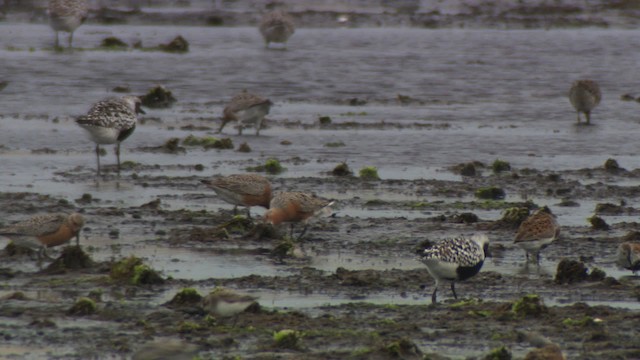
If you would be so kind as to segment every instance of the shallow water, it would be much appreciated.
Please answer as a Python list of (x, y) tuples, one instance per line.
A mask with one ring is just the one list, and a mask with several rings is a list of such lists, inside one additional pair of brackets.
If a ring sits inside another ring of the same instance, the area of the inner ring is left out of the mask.
[[(39, 192), (74, 200), (88, 192), (108, 206), (138, 206), (163, 196), (163, 207), (214, 210), (230, 208), (214, 196), (203, 200), (183, 199), (196, 190), (164, 187), (140, 187), (124, 178), (120, 183), (104, 182), (69, 183), (55, 172), (94, 171), (93, 145), (71, 119), (85, 112), (93, 102), (111, 94), (110, 88), (128, 84), (135, 93), (143, 93), (156, 84), (165, 85), (179, 100), (171, 110), (149, 110), (147, 117), (161, 120), (143, 122), (123, 145), (123, 160), (170, 167), (138, 171), (138, 175), (203, 176), (241, 172), (248, 166), (274, 156), (285, 160), (296, 156), (308, 161), (288, 165), (282, 180), (306, 176), (321, 177), (337, 163), (345, 160), (353, 170), (368, 165), (378, 166), (382, 179), (419, 179), (460, 180), (447, 167), (474, 160), (490, 163), (497, 158), (509, 161), (513, 167), (556, 171), (598, 167), (612, 156), (626, 169), (639, 169), (637, 131), (639, 120), (637, 103), (619, 101), (620, 94), (638, 92), (634, 76), (639, 61), (632, 50), (640, 45), (636, 30), (603, 30), (599, 29), (510, 31), (453, 29), (443, 30), (407, 29), (298, 29), (286, 51), (267, 51), (255, 28), (219, 28), (83, 25), (75, 35), (76, 51), (51, 52), (52, 33), (46, 25), (0, 24), (0, 79), (10, 83), (3, 91), (0, 127), (0, 192)], [(191, 249), (158, 248), (147, 244), (154, 237), (139, 230), (115, 240), (93, 233), (86, 240), (97, 249), (92, 255), (103, 260), (122, 253), (140, 255), (168, 276), (193, 279), (237, 277), (255, 273), (274, 275), (288, 272), (259, 257), (212, 254)], [(212, 133), (178, 129), (185, 124), (205, 125), (215, 129), (225, 103), (237, 92), (246, 88), (268, 97), (276, 103), (268, 118), (275, 121), (259, 136), (237, 136), (232, 128), (225, 129), (236, 145), (247, 140), (254, 152), (188, 150), (187, 154), (148, 153), (141, 148), (161, 145), (170, 138)], [(322, 270), (413, 268), (421, 266), (406, 254), (396, 257), (372, 259), (354, 254), (320, 254), (311, 265)], [(566, 97), (571, 81), (585, 76), (599, 81), (604, 99), (593, 114), (593, 126), (575, 126), (575, 115)], [(180, 55), (140, 51), (105, 51), (94, 49), (102, 39), (113, 34), (129, 42), (140, 40), (147, 47), (167, 42), (180, 33), (190, 42), (190, 53)], [(416, 210), (394, 211), (342, 206), (336, 216), (415, 219), (434, 216), (437, 212)], [(330, 116), (334, 123), (401, 124), (402, 128), (388, 126), (333, 130), (281, 127), (284, 120), (309, 125), (317, 124), (319, 116)], [(564, 226), (584, 226), (597, 201), (583, 199), (579, 208), (553, 208)], [(516, 274), (523, 254), (512, 246), (509, 239), (497, 239), (509, 245), (506, 257), (497, 265), (488, 262), (485, 270)], [(346, 199), (354, 197), (396, 200), (425, 200), (410, 195), (402, 196), (363, 188), (351, 193), (321, 194)], [(309, 304), (288, 294), (272, 301), (273, 306), (302, 307)], [(499, 219), (500, 210), (476, 211), (483, 220)], [(313, 306), (323, 302), (350, 301), (322, 296), (308, 303)], [(203, 172), (170, 166), (204, 164)], [(605, 217), (608, 222), (633, 221), (633, 216)], [(416, 100), (406, 106), (397, 102), (399, 93)], [(603, 264), (609, 274), (621, 275), (607, 259)], [(364, 106), (348, 106), (352, 97), (368, 101)], [(114, 164), (115, 157), (110, 149), (102, 164)], [(536, 198), (535, 203), (553, 205), (559, 200)], [(635, 187), (639, 182), (625, 179), (616, 184)], [(342, 141), (346, 146), (336, 148), (326, 147), (327, 143)], [(49, 148), (56, 153), (33, 154), (32, 150)], [(522, 201), (521, 194), (508, 194), (508, 201)], [(114, 252), (111, 245), (126, 242), (124, 249)], [(554, 260), (542, 264), (553, 273)], [(637, 199), (628, 199), (628, 206), (638, 206)], [(282, 140), (291, 140), (291, 146), (279, 145)]]

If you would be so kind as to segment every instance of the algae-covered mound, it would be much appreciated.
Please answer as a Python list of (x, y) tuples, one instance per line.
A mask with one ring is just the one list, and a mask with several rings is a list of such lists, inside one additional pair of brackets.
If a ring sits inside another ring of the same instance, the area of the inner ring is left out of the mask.
[(515, 316), (522, 317), (540, 317), (548, 312), (547, 308), (544, 304), (542, 299), (539, 295), (535, 294), (530, 294), (523, 297), (512, 304), (511, 309)]
[(166, 303), (167, 306), (172, 307), (178, 307), (188, 305), (198, 305), (202, 299), (202, 296), (198, 292), (198, 291), (192, 288), (184, 288), (175, 295), (170, 301)]
[(94, 314), (97, 310), (96, 304), (92, 299), (85, 297), (80, 297), (72, 307), (67, 310), (67, 315), (78, 316), (84, 316)]
[(185, 53), (189, 51), (189, 43), (186, 39), (179, 35), (168, 43), (159, 45), (160, 49), (166, 52), (175, 53)]
[(113, 264), (111, 268), (110, 275), (111, 278), (116, 281), (129, 283), (133, 285), (145, 285), (160, 284), (164, 283), (164, 279), (154, 270), (147, 265), (143, 264), (142, 260), (134, 256), (130, 256)]
[(169, 108), (178, 100), (173, 96), (172, 92), (161, 85), (159, 85), (149, 90), (145, 95), (140, 96), (141, 101), (143, 106), (150, 108)]
[(66, 270), (70, 270), (91, 268), (94, 264), (94, 263), (90, 256), (82, 250), (81, 246), (66, 246), (63, 250), (61, 255), (47, 267), (46, 272), (58, 272)]

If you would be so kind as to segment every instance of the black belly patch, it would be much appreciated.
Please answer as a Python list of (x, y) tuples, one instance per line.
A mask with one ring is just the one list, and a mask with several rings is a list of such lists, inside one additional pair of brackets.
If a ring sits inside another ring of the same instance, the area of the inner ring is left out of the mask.
[(483, 261), (481, 261), (475, 265), (471, 267), (469, 267), (459, 266), (456, 270), (457, 275), (459, 281), (465, 280), (475, 275), (479, 272), (482, 267), (483, 263)]
[(134, 126), (128, 129), (121, 131), (117, 139), (120, 143), (121, 142), (127, 138), (132, 134), (135, 129), (135, 124)]

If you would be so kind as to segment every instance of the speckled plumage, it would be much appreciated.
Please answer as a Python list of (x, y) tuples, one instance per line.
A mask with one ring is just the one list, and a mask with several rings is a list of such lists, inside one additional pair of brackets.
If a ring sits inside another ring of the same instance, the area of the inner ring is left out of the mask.
[(269, 209), (265, 215), (265, 220), (275, 225), (278, 225), (285, 222), (291, 223), (291, 235), (292, 237), (294, 223), (304, 222), (304, 228), (298, 239), (302, 237), (306, 231), (308, 224), (308, 220), (315, 216), (323, 215), (327, 215), (331, 213), (331, 205), (335, 202), (312, 194), (303, 192), (281, 192), (274, 195), (271, 200)]
[(87, 19), (89, 7), (86, 0), (50, 0), (48, 10), (49, 14), (50, 24), (56, 35), (55, 46), (58, 47), (59, 43), (58, 32), (61, 31), (69, 32), (69, 47), (72, 47), (73, 32)]
[(580, 123), (580, 112), (584, 113), (586, 118), (586, 123), (590, 124), (590, 112), (601, 102), (601, 92), (598, 83), (592, 80), (578, 80), (573, 83), (569, 93), (569, 98), (571, 103), (575, 109), (577, 114), (577, 122)]
[(204, 310), (213, 315), (219, 317), (227, 317), (237, 315), (256, 303), (257, 297), (249, 295), (237, 293), (229, 289), (218, 287), (203, 298), (201, 302), (201, 305)]
[(616, 256), (616, 263), (619, 267), (631, 270), (634, 274), (640, 271), (640, 243), (625, 242), (619, 245)]
[(93, 105), (86, 115), (77, 118), (76, 122), (79, 126), (88, 131), (91, 138), (96, 144), (97, 166), (97, 171), (100, 175), (100, 144), (116, 144), (116, 153), (118, 165), (118, 174), (120, 171), (120, 143), (130, 136), (136, 128), (137, 120), (137, 114), (145, 112), (141, 109), (141, 102), (139, 97), (128, 95), (121, 97), (111, 97), (98, 102)]
[(222, 200), (234, 205), (247, 207), (248, 214), (250, 206), (261, 206), (265, 208), (269, 208), (271, 197), (271, 185), (268, 179), (263, 176), (256, 174), (235, 174), (227, 176), (218, 177), (208, 180), (201, 181), (214, 190)]
[(436, 284), (432, 296), (432, 302), (436, 303), (436, 296), (439, 285), (442, 280), (451, 282), (451, 289), (455, 298), (457, 298), (455, 291), (455, 281), (460, 281), (465, 280), (477, 274), (480, 270), (488, 253), (489, 239), (484, 235), (478, 235), (470, 238), (465, 237), (447, 238), (433, 246), (424, 249), (419, 256), (421, 261), (427, 266), (427, 270), (435, 280)]
[(278, 10), (276, 11), (270, 12), (264, 15), (259, 26), (259, 30), (263, 37), (266, 45), (268, 48), (272, 44), (282, 44), (279, 46), (284, 47), (288, 40), (295, 31), (295, 27), (291, 16), (282, 10)]
[(79, 234), (84, 224), (84, 219), (82, 215), (77, 213), (68, 214), (64, 213), (47, 214), (37, 215), (25, 220), (0, 229), (0, 235), (8, 237), (18, 245), (35, 249), (40, 249), (39, 257), (42, 254), (46, 255), (45, 248), (61, 245), (67, 242), (74, 236), (79, 243)]
[(248, 124), (253, 124), (256, 129), (256, 135), (258, 136), (265, 116), (269, 113), (270, 109), (273, 104), (269, 99), (250, 93), (245, 90), (233, 96), (229, 104), (229, 105), (224, 108), (223, 113), (222, 124), (218, 131), (221, 132), (225, 125), (231, 121), (239, 121), (238, 130), (239, 130), (238, 134), (241, 135), (244, 127)]
[(539, 266), (539, 252), (552, 242), (557, 239), (560, 233), (560, 227), (555, 218), (548, 207), (544, 206), (531, 215), (522, 222), (515, 237), (514, 243), (523, 248), (526, 252), (527, 256), (527, 260), (529, 260), (529, 254), (533, 255), (536, 262)]

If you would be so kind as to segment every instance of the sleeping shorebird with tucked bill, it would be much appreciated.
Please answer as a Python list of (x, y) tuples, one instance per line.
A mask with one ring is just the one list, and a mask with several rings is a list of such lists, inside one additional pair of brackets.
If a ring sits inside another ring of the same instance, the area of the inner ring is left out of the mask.
[(218, 131), (220, 134), (227, 123), (233, 121), (238, 121), (238, 135), (242, 135), (243, 128), (248, 124), (254, 124), (256, 131), (256, 136), (259, 136), (260, 130), (265, 116), (269, 113), (270, 109), (273, 104), (270, 100), (243, 90), (232, 98), (228, 106), (224, 107), (223, 114), (222, 123)]
[(581, 112), (585, 114), (586, 124), (590, 124), (590, 117), (591, 111), (601, 102), (601, 92), (598, 83), (592, 80), (578, 80), (573, 83), (569, 93), (569, 98), (571, 103), (575, 109), (577, 114), (577, 123), (579, 124), (581, 120), (580, 115)]
[(67, 214), (65, 213), (55, 213), (34, 216), (28, 219), (0, 229), (0, 235), (10, 238), (16, 245), (38, 250), (38, 259), (41, 260), (42, 256), (49, 258), (46, 252), (47, 248), (61, 245), (69, 242), (71, 238), (76, 237), (76, 244), (79, 245), (80, 232), (84, 224), (84, 219), (82, 215), (78, 213)]
[(120, 143), (126, 139), (132, 134), (136, 127), (137, 121), (137, 113), (145, 114), (141, 107), (141, 101), (139, 97), (130, 95), (119, 97), (111, 97), (96, 103), (92, 106), (86, 115), (77, 118), (76, 122), (79, 126), (88, 131), (91, 138), (96, 144), (97, 173), (99, 177), (101, 171), (100, 164), (100, 144), (116, 144), (115, 152), (117, 159), (117, 168), (118, 176), (120, 173)]
[(295, 31), (295, 27), (291, 16), (282, 10), (277, 10), (272, 12), (266, 13), (263, 17), (259, 26), (259, 30), (263, 37), (267, 48), (273, 48), (286, 49), (286, 43), (291, 36)]
[(632, 271), (635, 275), (640, 269), (640, 243), (626, 242), (619, 245), (616, 255), (616, 263), (619, 267), (627, 269)]
[(257, 297), (245, 294), (241, 294), (226, 288), (221, 287), (217, 287), (201, 300), (201, 307), (208, 313), (217, 317), (229, 317), (237, 315), (247, 310), (250, 306), (254, 306), (258, 305), (257, 301)]
[(85, 21), (88, 16), (88, 5), (86, 0), (50, 0), (49, 3), (48, 9), (50, 24), (56, 35), (55, 42), (55, 47), (59, 48), (59, 31), (69, 32), (68, 47), (72, 48), (73, 35), (74, 31)]
[(521, 223), (515, 238), (514, 243), (522, 248), (526, 251), (527, 265), (529, 260), (530, 253), (539, 267), (540, 260), (540, 251), (546, 247), (558, 238), (560, 233), (560, 227), (550, 209), (546, 205), (531, 215)]
[(277, 226), (282, 223), (291, 223), (290, 236), (293, 237), (293, 230), (296, 223), (303, 222), (304, 228), (296, 240), (300, 240), (305, 233), (308, 227), (308, 221), (314, 217), (331, 214), (334, 201), (322, 198), (310, 193), (300, 192), (280, 192), (273, 196), (269, 209), (265, 214), (265, 221)]
[(235, 205), (234, 210), (234, 215), (236, 214), (237, 206), (243, 206), (247, 208), (247, 216), (250, 217), (250, 207), (255, 206), (261, 206), (268, 209), (271, 199), (271, 185), (268, 179), (263, 176), (256, 174), (234, 174), (229, 176), (217, 177), (200, 181), (215, 191), (220, 198), (226, 202)]
[(420, 261), (425, 264), (430, 275), (434, 278), (436, 282), (432, 296), (432, 303), (437, 303), (437, 291), (439, 286), (442, 281), (446, 281), (450, 282), (451, 290), (456, 300), (457, 296), (455, 289), (455, 282), (465, 280), (472, 277), (478, 273), (482, 267), (486, 257), (490, 256), (489, 249), (489, 238), (485, 235), (476, 235), (469, 238), (463, 236), (454, 238), (447, 238), (436, 244), (428, 247), (419, 252)]

